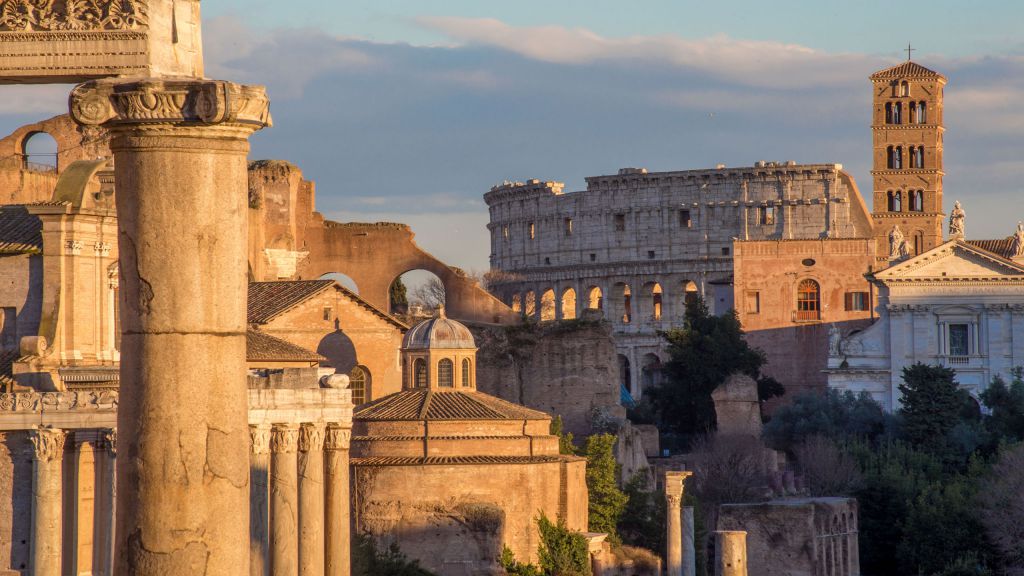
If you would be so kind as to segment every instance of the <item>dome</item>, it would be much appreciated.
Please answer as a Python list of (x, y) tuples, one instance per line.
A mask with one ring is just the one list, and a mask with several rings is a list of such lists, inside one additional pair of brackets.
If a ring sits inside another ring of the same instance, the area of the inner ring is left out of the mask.
[(408, 330), (403, 340), (402, 349), (407, 350), (446, 349), (476, 349), (475, 340), (469, 329), (464, 325), (446, 317), (442, 308), (438, 317), (421, 322)]

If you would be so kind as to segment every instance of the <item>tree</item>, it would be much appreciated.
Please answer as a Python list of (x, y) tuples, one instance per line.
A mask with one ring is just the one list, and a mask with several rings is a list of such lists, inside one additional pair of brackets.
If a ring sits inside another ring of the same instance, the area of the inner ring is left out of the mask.
[(391, 312), (402, 313), (407, 312), (408, 306), (407, 288), (400, 276), (391, 284), (389, 292), (390, 308)]
[[(702, 299), (695, 298), (686, 302), (685, 326), (663, 333), (670, 359), (664, 364), (662, 384), (647, 391), (658, 416), (660, 426), (666, 431), (691, 435), (704, 433), (715, 429), (716, 423), (712, 393), (730, 375), (737, 372), (749, 375), (756, 380), (760, 378), (760, 370), (766, 361), (764, 353), (749, 346), (744, 339), (739, 320), (734, 313), (718, 316), (711, 315)], [(766, 382), (766, 389), (772, 389), (771, 384)]]
[(984, 480), (979, 492), (980, 519), (991, 542), (998, 552), (1003, 562), (1003, 567), (1007, 576), (1024, 576), (1024, 495), (1024, 443), (1004, 452), (997, 463)]
[(628, 481), (624, 489), (628, 499), (626, 508), (620, 518), (617, 530), (624, 543), (633, 546), (659, 551), (664, 549), (665, 537), (666, 506), (664, 494), (651, 488), (650, 474), (649, 470), (640, 470)]
[(412, 300), (418, 303), (428, 309), (436, 309), (446, 304), (446, 294), (444, 285), (440, 279), (435, 276), (431, 276), (430, 279), (415, 288), (412, 293)]
[(902, 431), (905, 438), (911, 445), (935, 452), (947, 451), (949, 444), (949, 433), (961, 422), (965, 405), (970, 400), (966, 392), (959, 387), (954, 370), (946, 367), (925, 365), (919, 362), (903, 370), (903, 382), (898, 386), (902, 396), (899, 413), (902, 418)]
[(537, 520), (541, 541), (538, 547), (539, 566), (521, 563), (516, 560), (512, 551), (505, 546), (499, 559), (499, 563), (509, 576), (591, 576), (589, 548), (586, 538), (580, 533), (568, 530), (563, 517), (553, 524), (543, 512)]
[(1014, 442), (1024, 440), (1024, 376), (1020, 367), (1012, 371), (1012, 381), (1008, 386), (1002, 376), (996, 375), (988, 388), (980, 394), (981, 400), (992, 413), (986, 418), (985, 427), (996, 442), (1003, 441)]
[(352, 556), (352, 575), (357, 576), (434, 576), (434, 574), (420, 567), (418, 560), (409, 560), (401, 551), (397, 543), (392, 543), (388, 549), (383, 551), (377, 549), (373, 536), (363, 535), (353, 537)]
[(620, 466), (614, 458), (614, 447), (617, 440), (616, 436), (611, 434), (600, 434), (588, 436), (585, 449), (587, 461), (586, 479), (589, 496), (589, 529), (593, 532), (608, 533), (611, 540), (617, 540), (617, 526), (625, 510), (628, 499), (627, 495), (619, 489), (617, 482)]
[(860, 486), (862, 476), (857, 461), (838, 446), (830, 439), (823, 436), (810, 436), (795, 451), (797, 463), (804, 478), (809, 495), (819, 497), (850, 495)]
[(823, 394), (812, 392), (800, 394), (794, 397), (792, 404), (778, 408), (763, 428), (763, 436), (768, 445), (777, 450), (793, 451), (809, 437), (821, 436), (837, 442), (856, 439), (876, 444), (885, 438), (893, 435), (896, 425), (892, 416), (885, 413), (884, 408), (865, 392), (857, 395), (849, 391), (841, 392), (830, 389)]

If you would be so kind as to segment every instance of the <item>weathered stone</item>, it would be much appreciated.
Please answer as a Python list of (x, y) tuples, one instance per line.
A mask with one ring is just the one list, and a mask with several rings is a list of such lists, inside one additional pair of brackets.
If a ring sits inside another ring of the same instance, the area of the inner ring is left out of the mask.
[(299, 426), (295, 424), (282, 424), (273, 426), (271, 438), (271, 481), (270, 485), (271, 501), (271, 573), (275, 576), (298, 576), (299, 571), (298, 549), (299, 545), (298, 518), (299, 512), (298, 489), (298, 466), (297, 457)]
[(715, 576), (748, 576), (747, 564), (746, 532), (740, 531), (715, 531)]
[(664, 477), (664, 486), (667, 505), (666, 514), (666, 576), (682, 576), (684, 563), (683, 553), (684, 545), (683, 541), (682, 512), (681, 506), (684, 498), (685, 480), (693, 474), (685, 471), (667, 471)]
[(324, 439), (325, 427), (321, 424), (303, 423), (300, 429), (298, 465), (299, 529), (299, 576), (324, 576), (325, 563), (324, 516)]
[(757, 382), (752, 378), (744, 374), (732, 374), (712, 392), (717, 422), (717, 432), (722, 435), (731, 435), (750, 436), (759, 438), (761, 434), (762, 422)]
[(62, 467), (66, 434), (63, 430), (39, 427), (33, 431), (30, 437), (34, 448), (32, 523), (32, 548), (31, 571), (35, 576), (60, 576), (62, 572)]

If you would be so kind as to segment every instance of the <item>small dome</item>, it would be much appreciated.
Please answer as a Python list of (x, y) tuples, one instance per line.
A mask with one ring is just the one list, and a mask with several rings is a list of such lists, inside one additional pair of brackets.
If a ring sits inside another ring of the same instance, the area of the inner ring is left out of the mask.
[(442, 308), (438, 317), (423, 321), (409, 329), (405, 335), (402, 346), (403, 350), (446, 349), (476, 349), (475, 340), (469, 329), (464, 325), (446, 317)]

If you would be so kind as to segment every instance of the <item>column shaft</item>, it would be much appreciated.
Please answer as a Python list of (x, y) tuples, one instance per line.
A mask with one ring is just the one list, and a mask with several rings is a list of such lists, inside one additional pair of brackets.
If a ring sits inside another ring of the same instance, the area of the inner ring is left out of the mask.
[(715, 531), (716, 543), (715, 576), (747, 576), (746, 531)]
[(298, 425), (274, 425), (271, 436), (271, 509), (270, 513), (271, 525), (271, 575), (276, 576), (298, 576), (298, 547), (299, 543), (298, 526), (297, 454), (298, 434)]
[(684, 535), (683, 538), (683, 576), (697, 576), (696, 569), (695, 527), (694, 521), (694, 508), (690, 506), (683, 507), (683, 514), (682, 518)]
[(684, 471), (667, 471), (664, 477), (664, 486), (667, 504), (666, 517), (666, 576), (683, 576), (683, 538), (681, 505), (684, 495), (685, 480), (693, 473)]
[(250, 554), (249, 558), (250, 576), (270, 576), (270, 542), (269, 511), (270, 437), (271, 433), (270, 426), (250, 426), (251, 448), (250, 477)]
[(100, 574), (110, 576), (114, 574), (115, 549), (116, 483), (116, 476), (117, 432), (115, 428), (104, 432), (103, 439), (104, 450), (103, 459), (104, 463), (102, 501), (99, 521), (101, 537), (97, 544), (96, 556)]
[(324, 485), (324, 426), (315, 424), (303, 424), (300, 429), (298, 467), (299, 513), (299, 576), (324, 576), (325, 560), (324, 531), (325, 512), (324, 507), (325, 494)]
[(351, 429), (332, 424), (327, 429), (325, 447), (325, 476), (326, 488), (325, 517), (326, 567), (325, 576), (349, 576), (351, 571), (350, 546), (350, 506), (349, 451), (351, 435)]
[(30, 433), (30, 438), (34, 446), (32, 518), (31, 567), (33, 576), (60, 576), (62, 571), (62, 463), (66, 433), (62, 430), (39, 427)]

